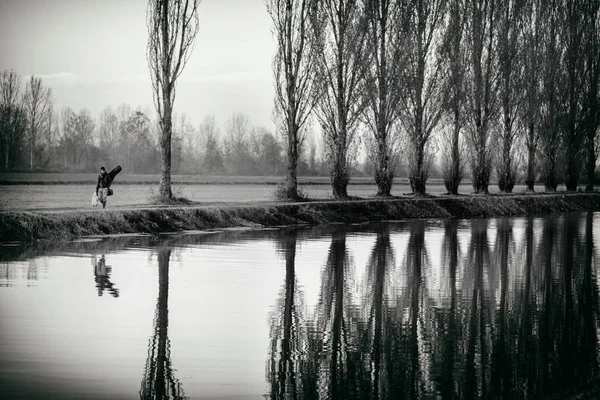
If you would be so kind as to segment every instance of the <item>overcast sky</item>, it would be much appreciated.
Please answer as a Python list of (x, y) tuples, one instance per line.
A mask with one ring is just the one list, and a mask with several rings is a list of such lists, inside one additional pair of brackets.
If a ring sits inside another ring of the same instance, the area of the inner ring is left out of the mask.
[[(21, 76), (38, 75), (53, 89), (56, 109), (68, 106), (76, 110), (88, 108), (95, 117), (106, 107), (126, 103), (134, 107), (153, 108), (151, 86), (146, 58), (146, 0), (0, 0), (0, 70), (12, 69)], [(175, 104), (175, 112), (187, 113), (196, 127), (206, 114), (214, 114), (221, 127), (233, 112), (243, 112), (249, 116), (253, 125), (272, 127), (273, 84), (271, 62), (275, 47), (271, 32), (271, 21), (262, 0), (202, 0), (199, 8), (200, 28), (193, 53), (178, 82)]]

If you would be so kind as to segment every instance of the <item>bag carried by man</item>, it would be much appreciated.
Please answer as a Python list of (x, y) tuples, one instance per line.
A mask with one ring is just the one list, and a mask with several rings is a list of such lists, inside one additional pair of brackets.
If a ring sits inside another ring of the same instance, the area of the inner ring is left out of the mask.
[[(122, 168), (120, 165), (116, 165), (118, 166), (116, 167), (108, 173), (109, 178), (109, 182), (108, 186), (110, 187), (110, 185), (118, 173), (121, 172)], [(109, 197), (111, 194), (109, 189), (109, 191)]]
[(112, 196), (114, 192), (113, 191), (110, 187), (110, 185), (118, 173), (121, 172), (122, 168), (120, 165), (116, 165), (118, 166), (116, 167), (108, 173), (109, 177), (109, 186), (107, 196)]

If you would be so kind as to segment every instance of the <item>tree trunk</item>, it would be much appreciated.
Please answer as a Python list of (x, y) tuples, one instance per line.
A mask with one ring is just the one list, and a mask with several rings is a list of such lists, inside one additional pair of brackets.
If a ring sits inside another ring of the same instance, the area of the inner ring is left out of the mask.
[(168, 200), (172, 198), (171, 181), (171, 167), (172, 121), (171, 117), (172, 113), (171, 105), (169, 100), (164, 100), (164, 110), (163, 108), (164, 115), (161, 121), (161, 135), (160, 139), (161, 149), (161, 178), (159, 188), (159, 195), (162, 200)]
[(288, 148), (288, 172), (286, 182), (286, 186), (287, 198), (292, 199), (296, 199), (300, 196), (298, 194), (297, 171), (297, 167), (299, 155), (298, 152), (298, 143), (297, 139), (298, 129), (292, 121), (289, 125)]
[(445, 180), (445, 187), (449, 194), (457, 195), (459, 186), (462, 179), (460, 168), (460, 152), (459, 148), (460, 130), (460, 112), (458, 106), (454, 110), (454, 123), (451, 148), (451, 169), (449, 175)]
[(575, 131), (574, 121), (570, 130), (570, 139), (567, 144), (567, 162), (565, 174), (565, 185), (567, 191), (576, 191), (579, 181), (580, 166), (579, 159), (579, 153), (577, 136), (575, 136), (579, 134)]
[(514, 186), (514, 177), (512, 169), (511, 149), (512, 147), (512, 133), (509, 125), (510, 121), (505, 121), (505, 131), (503, 140), (502, 157), (500, 170), (498, 174), (498, 186), (500, 190), (506, 193), (511, 193)]
[(344, 160), (340, 160), (339, 157), (334, 164), (332, 173), (331, 178), (331, 182), (334, 198), (344, 198), (348, 197), (347, 190), (349, 179)]
[[(415, 164), (409, 167), (409, 179), (412, 190), (414, 194), (421, 195), (425, 195), (426, 187), (424, 165), (424, 154), (425, 148), (423, 128), (423, 109), (421, 104), (418, 104), (415, 114), (414, 127), (415, 131), (412, 139), (412, 143), (414, 155), (414, 159), (411, 161)], [(421, 85), (417, 85), (417, 101), (421, 102)], [(422, 77), (424, 73), (423, 71), (419, 70), (418, 74)]]
[(171, 95), (174, 88), (174, 77), (171, 81), (171, 62), (170, 55), (166, 54), (169, 47), (170, 37), (169, 26), (169, 2), (165, 0), (160, 3), (160, 24), (162, 52), (160, 70), (162, 77), (161, 90), (162, 88), (162, 115), (159, 116), (161, 120), (161, 135), (160, 139), (161, 151), (161, 178), (159, 186), (159, 196), (162, 201), (168, 200), (172, 198), (171, 182), (171, 150), (172, 128), (172, 99)]
[(417, 144), (416, 149), (416, 154), (415, 161), (416, 165), (413, 172), (409, 178), (411, 187), (414, 194), (420, 195), (424, 195), (426, 192), (426, 186), (424, 166), (424, 149), (421, 144)]
[(337, 92), (336, 101), (338, 132), (336, 147), (335, 162), (331, 179), (334, 198), (346, 198), (349, 179), (347, 146), (348, 136), (348, 113), (345, 107), (346, 96), (351, 97), (350, 93), (346, 94), (347, 92), (344, 83), (344, 67), (345, 41), (344, 22), (342, 19), (341, 11), (338, 15), (338, 34), (339, 42), (336, 51), (336, 85)]
[(475, 193), (479, 193), (488, 194), (489, 176), (489, 169), (485, 162), (487, 161), (484, 126), (479, 125), (477, 128), (477, 139), (478, 145), (476, 149), (478, 154), (475, 157), (475, 164), (472, 168), (472, 177), (473, 181), (472, 183)]
[(587, 126), (588, 131), (587, 146), (587, 163), (586, 168), (587, 178), (586, 191), (590, 192), (594, 191), (595, 171), (596, 164), (595, 143), (595, 138), (594, 125)]
[(462, 177), (460, 171), (460, 155), (459, 151), (460, 129), (460, 113), (457, 106), (455, 113), (455, 123), (453, 136), (452, 151), (453, 179), (453, 183), (451, 191), (452, 194), (458, 194), (458, 190)]
[(535, 191), (534, 187), (535, 181), (535, 133), (535, 127), (533, 123), (530, 123), (528, 129), (528, 136), (527, 149), (528, 153), (527, 168), (527, 172), (526, 183), (528, 191)]
[(393, 182), (394, 172), (389, 170), (389, 158), (387, 154), (387, 146), (383, 139), (379, 139), (377, 164), (374, 173), (374, 178), (378, 188), (377, 196), (390, 196), (392, 184)]
[(377, 99), (378, 117), (376, 120), (376, 130), (375, 135), (378, 149), (377, 158), (377, 162), (375, 167), (374, 176), (378, 189), (377, 196), (390, 196), (394, 173), (393, 168), (390, 170), (388, 150), (388, 133), (386, 123), (389, 122), (387, 118), (387, 105), (389, 98), (388, 89), (387, 82), (388, 76), (386, 52), (387, 46), (385, 33), (387, 29), (386, 20), (383, 16), (378, 19), (380, 37), (376, 42), (377, 49), (380, 59), (380, 63), (376, 78), (378, 90)]
[(556, 177), (555, 156), (553, 156), (546, 161), (547, 164), (546, 169), (546, 175), (544, 180), (545, 190), (547, 192), (555, 192), (557, 188), (558, 184)]
[(418, 62), (414, 89), (416, 101), (415, 120), (413, 143), (415, 154), (414, 165), (412, 169), (412, 176), (409, 177), (413, 193), (419, 195), (424, 195), (426, 191), (426, 176), (424, 168), (425, 142), (426, 138), (423, 125), (424, 115), (423, 95), (422, 95), (425, 78), (425, 60), (426, 56), (423, 41), (423, 36), (425, 28), (425, 24), (421, 2), (419, 1), (417, 15), (417, 46)]

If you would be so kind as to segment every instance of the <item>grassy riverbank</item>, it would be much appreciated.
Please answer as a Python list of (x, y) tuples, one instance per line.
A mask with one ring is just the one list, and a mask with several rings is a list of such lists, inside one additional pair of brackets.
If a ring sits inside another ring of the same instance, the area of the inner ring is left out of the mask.
[(209, 206), (198, 206), (109, 210), (38, 212), (0, 212), (0, 241), (5, 242), (11, 241), (28, 242), (41, 239), (66, 240), (83, 236), (136, 233), (156, 233), (217, 229), (237, 227), (269, 227), (291, 225), (333, 223), (357, 223), (369, 221), (394, 220), (417, 218), (461, 218), (522, 215), (585, 210), (600, 210), (600, 194), (571, 193), (561, 194), (499, 196), (442, 196), (418, 198), (401, 198), (337, 201), (321, 201), (294, 203), (261, 203)]

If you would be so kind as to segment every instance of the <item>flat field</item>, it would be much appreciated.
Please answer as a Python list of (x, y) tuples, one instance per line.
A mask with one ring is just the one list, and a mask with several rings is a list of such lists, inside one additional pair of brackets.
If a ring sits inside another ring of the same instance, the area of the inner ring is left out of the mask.
[[(17, 210), (32, 211), (55, 210), (82, 210), (91, 208), (91, 198), (95, 188), (95, 174), (27, 174), (13, 173), (0, 175), (0, 192), (0, 211)], [(173, 193), (202, 205), (253, 203), (275, 201), (273, 194), (277, 183), (281, 182), (282, 177), (244, 177), (192, 176), (174, 175)], [(129, 208), (144, 207), (151, 204), (153, 196), (158, 189), (158, 175), (134, 175), (120, 174), (112, 185), (115, 194), (109, 198), (107, 208)], [(301, 190), (311, 199), (333, 199), (328, 177), (301, 177), (299, 181)], [(370, 198), (376, 194), (376, 186), (371, 178), (360, 177), (352, 180), (347, 191), (351, 197)], [(410, 188), (405, 180), (400, 179), (393, 185), (392, 196), (404, 196), (410, 194)], [(427, 187), (428, 193), (434, 195), (443, 195), (446, 191), (441, 182), (432, 181)], [(461, 186), (460, 192), (464, 194), (472, 193), (472, 186), (468, 183)], [(522, 193), (525, 187), (517, 184), (513, 193)], [(497, 186), (490, 184), (490, 193), (498, 193)], [(543, 191), (543, 187), (535, 187), (539, 191)]]
[[(0, 185), (29, 184), (80, 184), (84, 183), (95, 184), (98, 174), (94, 173), (20, 173), (6, 172), (0, 174)], [(172, 183), (187, 185), (190, 184), (256, 184), (275, 185), (279, 183), (284, 179), (280, 176), (228, 176), (206, 175), (172, 175)], [(160, 175), (151, 175), (129, 174), (122, 172), (116, 178), (115, 183), (126, 184), (157, 184), (160, 180)], [(309, 177), (298, 177), (299, 182), (305, 184), (329, 185), (329, 177), (325, 176), (311, 176)], [(352, 184), (374, 184), (373, 177), (352, 177)]]

